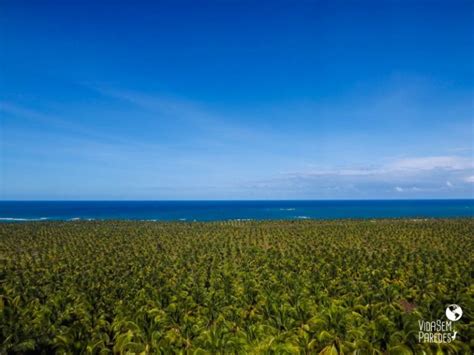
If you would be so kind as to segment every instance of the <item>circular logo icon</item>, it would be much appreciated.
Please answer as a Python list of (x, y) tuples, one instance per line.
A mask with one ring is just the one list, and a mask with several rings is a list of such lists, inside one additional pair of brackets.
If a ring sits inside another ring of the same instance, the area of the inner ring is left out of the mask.
[(450, 304), (446, 309), (446, 317), (451, 321), (458, 321), (462, 316), (463, 312), (460, 306), (459, 306), (455, 304)]

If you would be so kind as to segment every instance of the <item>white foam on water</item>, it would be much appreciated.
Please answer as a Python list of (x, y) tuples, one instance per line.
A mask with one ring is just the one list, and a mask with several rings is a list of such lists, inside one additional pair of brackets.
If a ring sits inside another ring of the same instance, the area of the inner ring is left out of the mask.
[(24, 218), (6, 217), (0, 217), (0, 221), (37, 221), (46, 220), (49, 219), (45, 217), (37, 218)]

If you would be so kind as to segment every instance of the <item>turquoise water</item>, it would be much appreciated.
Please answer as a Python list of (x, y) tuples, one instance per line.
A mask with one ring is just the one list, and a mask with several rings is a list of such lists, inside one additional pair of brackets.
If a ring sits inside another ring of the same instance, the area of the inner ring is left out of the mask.
[(175, 221), (254, 220), (305, 219), (373, 218), (399, 218), (474, 217), (474, 199), (467, 200), (410, 200), (316, 201), (139, 201), (0, 201), (0, 222), (40, 220), (140, 220)]

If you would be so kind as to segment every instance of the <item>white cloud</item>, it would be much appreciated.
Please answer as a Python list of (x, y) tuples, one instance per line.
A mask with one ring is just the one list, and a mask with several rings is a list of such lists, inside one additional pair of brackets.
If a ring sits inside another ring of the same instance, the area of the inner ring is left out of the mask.
[(416, 192), (423, 191), (423, 189), (416, 186), (406, 187), (404, 187), (396, 186), (395, 189), (398, 192), (407, 192), (411, 191), (412, 192)]
[(429, 157), (418, 157), (399, 159), (392, 162), (381, 165), (377, 167), (347, 168), (334, 169), (318, 168), (303, 172), (294, 172), (284, 174), (293, 177), (307, 178), (321, 176), (345, 176), (349, 177), (364, 176), (395, 176), (419, 174), (437, 170), (447, 172), (453, 172), (467, 170), (474, 168), (474, 163), (471, 159), (459, 156), (433, 156)]
[(455, 170), (461, 170), (468, 169), (474, 167), (474, 164), (472, 160), (468, 158), (456, 156), (434, 156), (430, 157), (425, 157), (407, 158), (398, 160), (388, 165), (389, 170), (401, 171), (406, 170), (417, 171), (432, 170), (436, 169)]
[[(474, 183), (474, 170), (473, 162), (464, 155), (450, 156), (438, 156), (410, 157), (394, 160), (386, 160), (377, 165), (355, 166), (348, 165), (339, 167), (307, 165), (307, 170), (282, 173), (279, 178), (270, 179), (273, 186), (284, 186), (290, 188), (299, 188), (311, 191), (329, 191), (328, 187), (339, 186), (337, 193), (348, 194), (348, 186), (350, 185), (357, 189), (362, 196), (366, 190), (378, 196), (408, 195), (429, 197), (440, 196), (457, 196), (462, 197), (470, 193), (466, 184), (460, 184), (459, 181)], [(330, 188), (331, 192), (337, 191)]]

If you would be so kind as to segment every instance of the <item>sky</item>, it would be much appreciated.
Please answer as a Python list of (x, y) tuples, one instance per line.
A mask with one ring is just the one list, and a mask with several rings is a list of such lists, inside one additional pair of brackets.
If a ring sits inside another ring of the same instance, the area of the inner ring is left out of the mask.
[(377, 199), (474, 198), (474, 1), (466, 1), (196, 1), (90, 1), (0, 0), (0, 200), (165, 200), (220, 199)]

